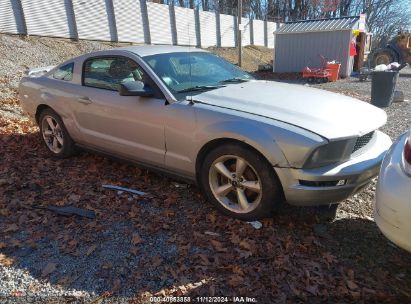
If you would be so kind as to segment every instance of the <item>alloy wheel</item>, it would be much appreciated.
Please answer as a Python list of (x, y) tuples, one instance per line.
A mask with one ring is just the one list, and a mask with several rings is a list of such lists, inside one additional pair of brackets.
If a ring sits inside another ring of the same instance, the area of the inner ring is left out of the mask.
[(45, 142), (50, 151), (51, 151), (56, 154), (60, 153), (63, 149), (64, 145), (64, 141), (63, 134), (61, 127), (57, 121), (51, 116), (47, 115), (43, 117), (42, 124), (42, 135)]
[(209, 171), (209, 184), (212, 192), (217, 201), (230, 211), (237, 213), (249, 213), (257, 207), (261, 201), (262, 195), (262, 187), (261, 178), (253, 167), (244, 158), (233, 155), (225, 155), (216, 159), (212, 164)]

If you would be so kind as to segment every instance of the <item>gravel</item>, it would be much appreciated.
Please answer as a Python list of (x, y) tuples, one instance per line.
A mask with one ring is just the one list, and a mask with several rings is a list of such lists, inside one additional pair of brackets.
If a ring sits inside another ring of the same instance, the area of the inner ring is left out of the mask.
[(0, 99), (14, 98), (18, 85), (20, 79), (28, 69), (52, 65), (56, 65), (66, 60), (84, 53), (111, 48), (118, 45), (115, 44), (90, 41), (85, 41), (75, 42), (70, 40), (42, 37), (33, 37), (21, 38), (18, 36), (0, 34), (0, 56), (1, 60), (0, 71)]
[[(42, 250), (36, 250), (34, 255), (31, 248), (21, 248), (13, 252), (14, 256), (22, 258), (14, 266), (0, 266), (0, 303), (19, 303), (51, 301), (71, 302), (73, 299), (78, 302), (100, 299), (102, 293), (111, 288), (105, 284), (104, 276), (110, 276), (110, 270), (125, 283), (127, 277), (121, 263), (117, 266), (116, 261), (127, 261), (128, 265), (140, 265), (139, 255), (132, 256), (124, 244), (129, 244), (129, 240), (124, 241), (124, 231), (131, 223), (120, 221), (97, 234), (94, 239), (99, 241), (98, 254), (91, 259), (82, 258), (89, 248), (84, 245), (78, 247), (79, 256), (65, 254), (59, 251), (59, 245), (55, 240), (44, 238), (38, 241), (38, 246)], [(96, 50), (106, 49), (117, 45), (88, 41), (73, 42), (68, 40), (33, 37), (25, 38), (0, 34), (0, 116), (12, 119), (22, 118), (21, 109), (17, 103), (9, 101), (15, 99), (19, 80), (28, 68), (59, 64), (64, 60), (80, 54)], [(364, 269), (377, 269), (383, 260), (385, 255), (392, 254), (393, 248), (386, 246), (387, 242), (376, 230), (375, 225), (363, 225), (359, 223), (373, 221), (372, 202), (374, 198), (376, 181), (359, 193), (341, 203), (334, 223), (321, 224), (315, 228), (316, 232), (334, 237), (325, 239), (326, 244), (330, 244), (342, 259), (349, 263), (357, 256), (374, 256), (375, 260), (362, 262)], [(172, 264), (177, 254), (177, 248), (166, 244), (165, 233), (160, 232), (148, 234), (140, 230), (141, 237), (149, 241), (140, 248), (149, 259), (159, 255), (167, 264)], [(409, 121), (411, 114), (409, 102), (394, 104), (386, 110), (389, 122), (381, 129), (394, 140), (409, 127)], [(355, 77), (332, 83), (314, 85), (319, 88), (353, 96), (366, 102), (370, 101), (370, 81), (360, 82)], [(159, 282), (157, 270), (145, 266), (141, 285), (133, 286), (121, 293), (113, 302), (121, 301), (143, 287), (159, 290), (164, 285), (171, 285), (168, 281)], [(397, 89), (403, 90), (406, 99), (411, 100), (411, 87), (410, 83), (411, 69), (406, 69), (401, 74)], [(49, 280), (41, 280), (41, 272), (48, 262), (58, 262), (59, 267)], [(56, 280), (63, 275), (79, 278), (70, 284), (70, 288), (58, 285)], [(279, 217), (287, 216), (288, 211), (299, 213), (306, 217), (309, 213), (289, 206)], [(108, 260), (107, 273), (99, 273), (102, 259)], [(147, 218), (155, 215), (158, 210), (146, 205)], [(181, 189), (183, 197), (195, 195), (189, 189)], [(15, 234), (14, 238), (24, 238), (24, 234)], [(380, 248), (378, 254), (372, 252), (376, 247)], [(193, 247), (191, 252), (196, 253), (197, 248)], [(52, 256), (52, 260), (43, 257)], [(11, 301), (10, 294), (15, 296)], [(357, 218), (359, 222), (351, 221)], [(94, 279), (102, 276), (101, 280)], [(363, 241), (368, 238), (368, 242)]]

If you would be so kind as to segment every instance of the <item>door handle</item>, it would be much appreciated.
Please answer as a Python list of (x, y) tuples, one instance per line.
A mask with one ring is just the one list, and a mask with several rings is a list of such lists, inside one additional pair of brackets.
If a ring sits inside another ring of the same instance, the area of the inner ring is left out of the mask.
[(79, 97), (78, 100), (78, 102), (86, 105), (91, 104), (92, 102), (89, 97)]

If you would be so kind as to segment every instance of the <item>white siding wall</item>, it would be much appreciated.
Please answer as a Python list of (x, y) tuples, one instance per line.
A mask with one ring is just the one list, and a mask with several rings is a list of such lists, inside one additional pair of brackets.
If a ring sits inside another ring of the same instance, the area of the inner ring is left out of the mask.
[(68, 11), (65, 5), (65, 1), (59, 0), (36, 0), (35, 2), (31, 0), (21, 0), (22, 5), (26, 22), (28, 35), (38, 35), (71, 38), (69, 24), (67, 16)]
[(102, 40), (108, 41), (112, 40), (111, 38), (109, 22), (109, 17), (107, 13), (106, 2), (103, 0), (73, 0), (73, 4), (75, 15), (79, 39)]
[(221, 45), (223, 47), (234, 47), (235, 45), (235, 31), (234, 27), (235, 27), (234, 19), (235, 17), (231, 15), (220, 14), (220, 25)]
[(254, 45), (264, 46), (264, 36), (265, 38), (264, 31), (264, 21), (258, 20), (253, 20), (253, 33)]
[(199, 14), (200, 24), (201, 42), (201, 46), (204, 47), (215, 46), (217, 45), (216, 28), (216, 16), (214, 12), (206, 12), (200, 11)]
[(241, 22), (243, 25), (242, 37), (241, 36), (242, 41), (242, 45), (247, 46), (245, 45), (250, 45), (250, 19), (246, 18), (242, 18), (242, 22)]
[(144, 43), (144, 31), (140, 4), (140, 0), (113, 0), (113, 3), (115, 16), (117, 32), (119, 41), (131, 42), (140, 43)]
[(17, 5), (17, 1), (15, 0), (0, 0), (0, 32), (8, 33), (17, 34), (21, 33), (21, 24), (22, 20), (16, 20), (14, 12), (13, 7)]
[(151, 43), (156, 44), (172, 44), (172, 38), (170, 18), (168, 5), (163, 5), (155, 3), (147, 2), (147, 6), (149, 23), (150, 29)]
[[(220, 14), (220, 30), (217, 34), (217, 18), (215, 12), (199, 12), (199, 29), (197, 28), (195, 11), (187, 8), (176, 7), (172, 10), (166, 5), (140, 0), (0, 0), (0, 32), (26, 34), (25, 23), (27, 24), (27, 31), (29, 35), (51, 36), (95, 40), (143, 43), (149, 41), (154, 44), (162, 44), (197, 45), (200, 35), (202, 47), (216, 46), (219, 40), (222, 47), (232, 47), (236, 46), (235, 35), (236, 17), (230, 15)], [(264, 45), (264, 21), (255, 20), (253, 26), (254, 45)], [(251, 32), (250, 22), (249, 18), (242, 18), (243, 29), (242, 34), (242, 45), (249, 45)], [(274, 40), (272, 34), (275, 29), (275, 23), (268, 22), (268, 47), (273, 47)], [(175, 18), (173, 20), (173, 10)]]
[(196, 31), (195, 18), (194, 10), (186, 8), (176, 7), (175, 8), (176, 25), (177, 37), (177, 44), (182, 45), (186, 45), (195, 46), (197, 43)]

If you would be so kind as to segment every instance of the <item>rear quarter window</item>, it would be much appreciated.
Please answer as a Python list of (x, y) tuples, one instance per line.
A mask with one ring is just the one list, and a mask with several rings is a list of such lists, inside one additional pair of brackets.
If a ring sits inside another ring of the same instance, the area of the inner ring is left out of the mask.
[(74, 63), (69, 63), (58, 68), (53, 74), (53, 78), (56, 79), (66, 81), (71, 81), (73, 78)]

